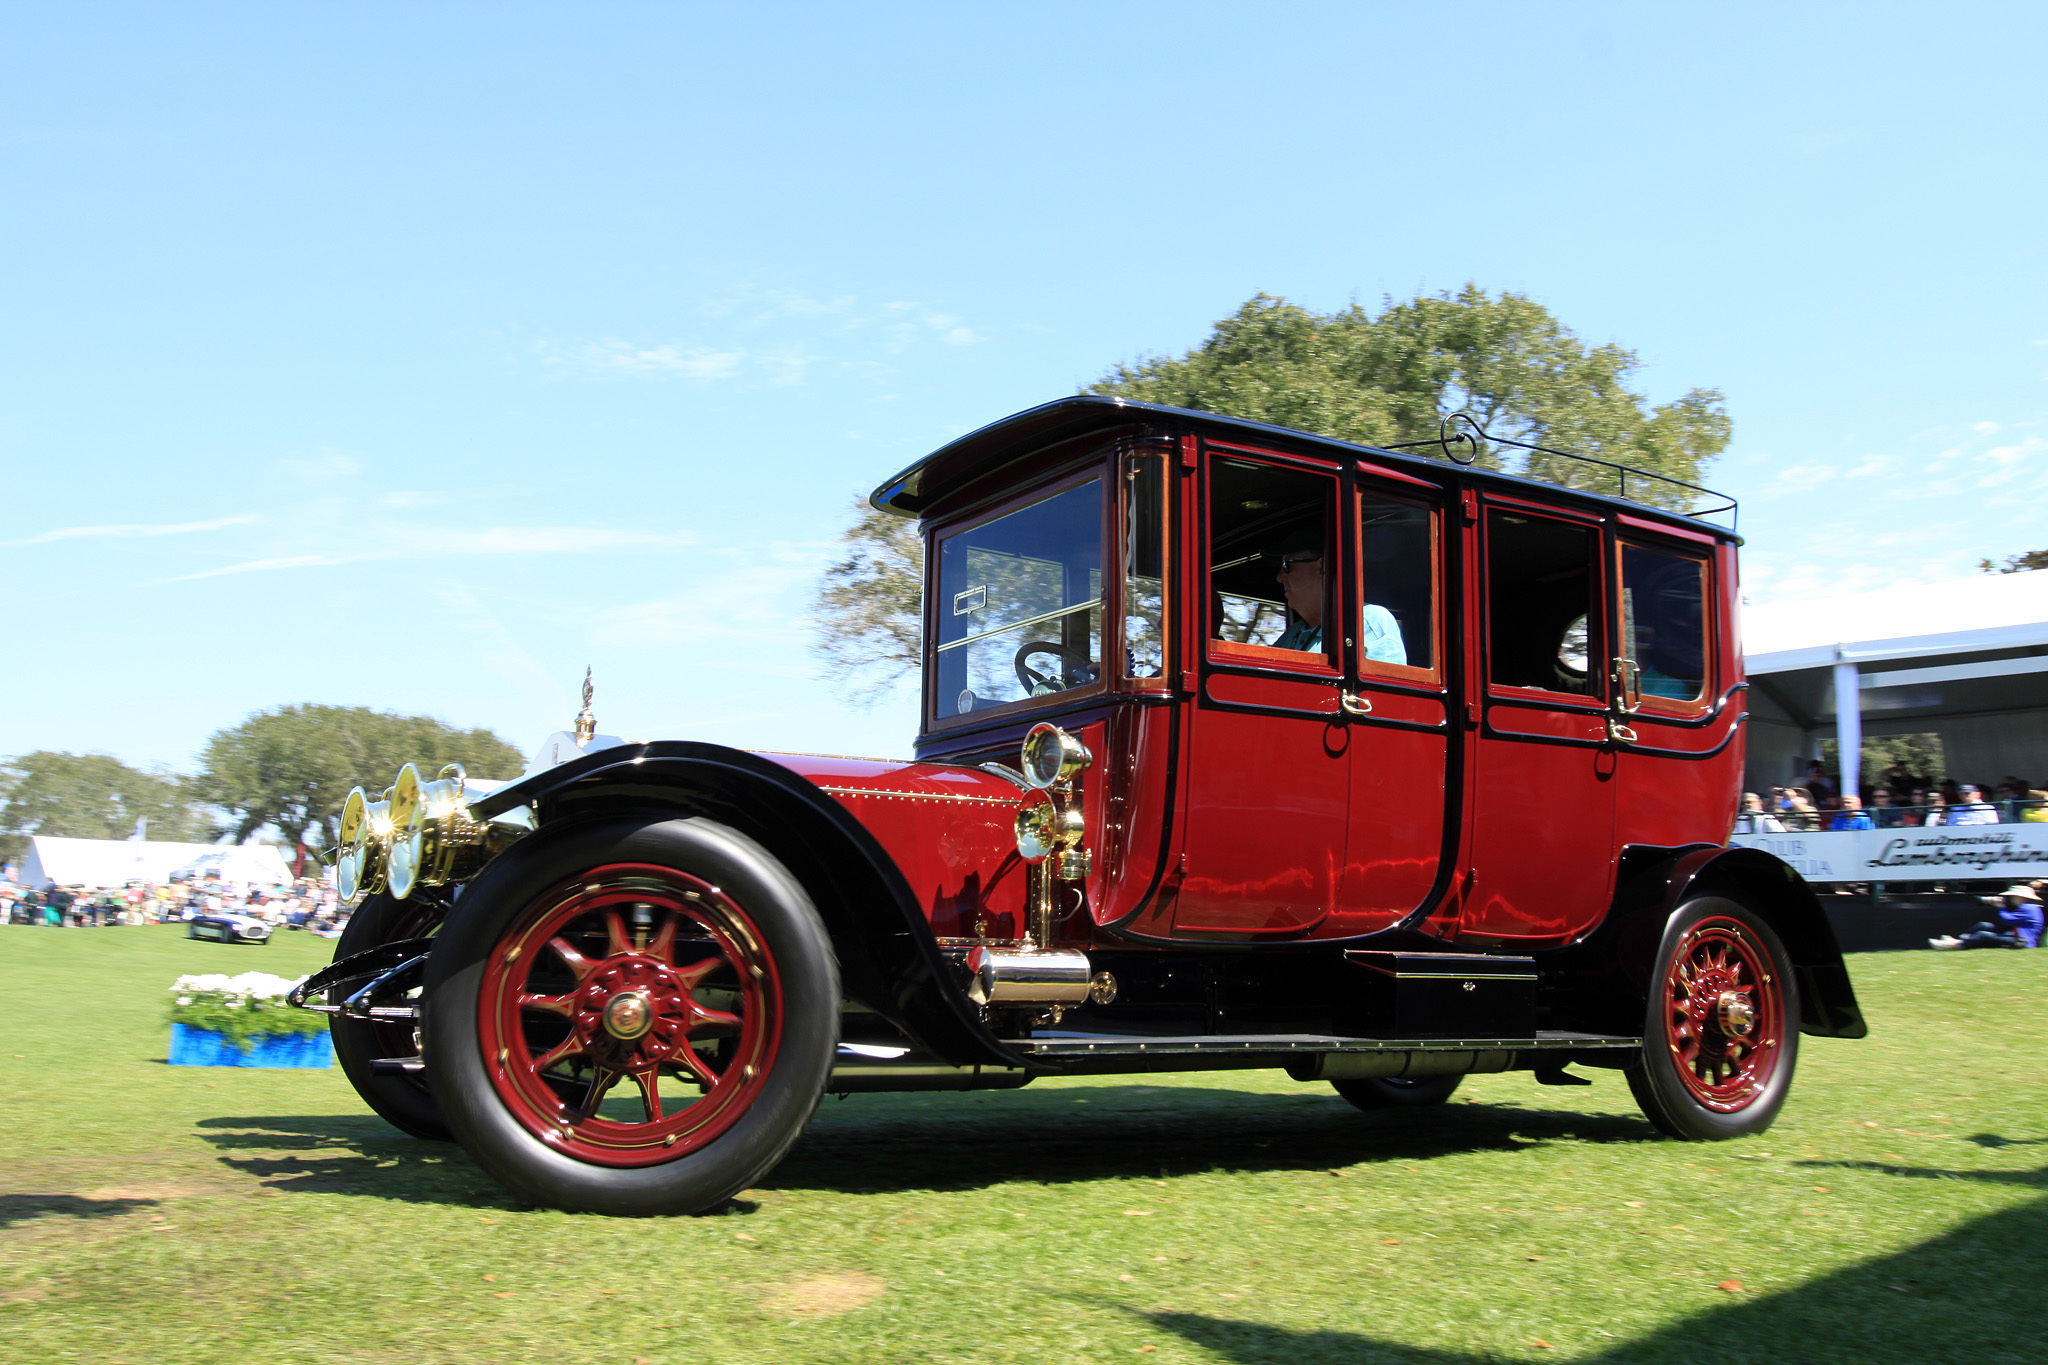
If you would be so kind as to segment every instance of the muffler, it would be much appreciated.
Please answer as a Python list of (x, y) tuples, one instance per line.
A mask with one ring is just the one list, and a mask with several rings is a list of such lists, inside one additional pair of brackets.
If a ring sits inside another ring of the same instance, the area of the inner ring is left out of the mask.
[(1077, 1006), (1087, 1003), (1106, 1004), (1115, 998), (1115, 980), (1107, 973), (1092, 975), (1088, 955), (1077, 951), (1023, 947), (1005, 948), (977, 945), (966, 953), (965, 964), (971, 975), (967, 990), (969, 998), (978, 1005), (995, 1006), (1011, 1004)]

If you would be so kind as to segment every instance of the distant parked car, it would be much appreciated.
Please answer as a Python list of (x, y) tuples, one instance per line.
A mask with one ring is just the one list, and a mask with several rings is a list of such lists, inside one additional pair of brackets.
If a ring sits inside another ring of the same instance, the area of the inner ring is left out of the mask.
[(271, 926), (258, 919), (242, 914), (223, 911), (212, 911), (199, 914), (188, 922), (188, 939), (210, 939), (226, 943), (242, 942), (268, 944), (271, 934)]

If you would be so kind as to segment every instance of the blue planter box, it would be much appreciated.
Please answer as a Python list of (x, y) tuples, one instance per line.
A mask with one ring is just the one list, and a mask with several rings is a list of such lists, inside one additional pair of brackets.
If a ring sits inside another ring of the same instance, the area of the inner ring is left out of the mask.
[(246, 1052), (219, 1033), (172, 1023), (169, 1065), (325, 1069), (333, 1065), (332, 1037), (325, 1031), (316, 1034), (255, 1037)]

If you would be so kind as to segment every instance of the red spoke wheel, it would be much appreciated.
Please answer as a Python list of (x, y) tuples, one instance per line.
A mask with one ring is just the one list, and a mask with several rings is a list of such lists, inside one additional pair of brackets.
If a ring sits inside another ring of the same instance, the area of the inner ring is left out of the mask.
[(1720, 1139), (1760, 1132), (1771, 1125), (1789, 1090), (1796, 1059), (1799, 1030), (1797, 989), (1789, 960), (1777, 936), (1759, 916), (1735, 900), (1706, 895), (1685, 903), (1670, 920), (1651, 976), (1643, 1057), (1629, 1072), (1630, 1085), (1645, 1114), (1665, 1133), (1687, 1139)]
[[(417, 1057), (421, 1048), (412, 1022), (355, 1019), (336, 1014), (327, 1018), (337, 1060), (357, 1093), (379, 1116), (413, 1137), (446, 1141), (452, 1136), (421, 1071), (379, 1075), (372, 1070), (373, 1060)], [(366, 898), (351, 915), (336, 944), (336, 960), (385, 943), (432, 935), (443, 914), (443, 906), (421, 899), (399, 900), (382, 892)], [(339, 1004), (343, 991), (330, 992), (330, 1003)]]
[(817, 1107), (836, 1047), (840, 999), (830, 943), (803, 888), (768, 851), (727, 827), (702, 820), (647, 817), (539, 834), (492, 865), (462, 896), (429, 961), (425, 1034), (428, 1071), (459, 1140), (497, 1178), (533, 1201), (578, 1211), (635, 1215), (697, 1212), (717, 1205), (764, 1174), (787, 1152)]

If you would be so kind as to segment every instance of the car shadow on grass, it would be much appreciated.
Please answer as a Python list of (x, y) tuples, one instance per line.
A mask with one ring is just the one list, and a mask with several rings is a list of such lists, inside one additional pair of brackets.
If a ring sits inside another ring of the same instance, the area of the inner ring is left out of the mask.
[(1206, 1172), (1300, 1171), (1428, 1160), (1461, 1152), (1526, 1150), (1562, 1140), (1603, 1143), (1662, 1140), (1640, 1117), (1457, 1102), (1425, 1108), (1362, 1112), (1333, 1097), (1111, 1086), (1046, 1092), (935, 1096), (870, 1095), (829, 1106), (787, 1159), (759, 1185), (770, 1190), (822, 1189), (845, 1193), (972, 1189), (1016, 1181), (1056, 1184), (1120, 1178), (1160, 1178)]
[[(1904, 1251), (1846, 1268), (1781, 1293), (1740, 1293), (1634, 1340), (1615, 1340), (1582, 1324), (1547, 1323), (1536, 1309), (1521, 1327), (1518, 1358), (1546, 1346), (1589, 1365), (1695, 1365), (1703, 1359), (1726, 1365), (1856, 1362), (1860, 1365), (1925, 1365), (1929, 1362), (2040, 1360), (2048, 1353), (2048, 1333), (2033, 1290), (2048, 1263), (2048, 1199), (1982, 1217)], [(1382, 1365), (1481, 1365), (1502, 1359), (1501, 1354), (1416, 1347), (1367, 1334), (1332, 1330), (1305, 1330), (1172, 1308), (1120, 1310), (1238, 1365), (1319, 1365), (1336, 1362)]]
[(490, 1208), (520, 1207), (454, 1144), (415, 1139), (372, 1117), (341, 1115), (262, 1116), (206, 1118), (197, 1125), (201, 1137), (225, 1153), (220, 1160), (228, 1169), (265, 1187), (284, 1192), (348, 1194), (412, 1202)]
[(158, 1199), (123, 1197), (97, 1199), (74, 1195), (10, 1194), (0, 1196), (0, 1229), (46, 1217), (65, 1217), (85, 1219), (99, 1219), (117, 1217), (159, 1204)]

